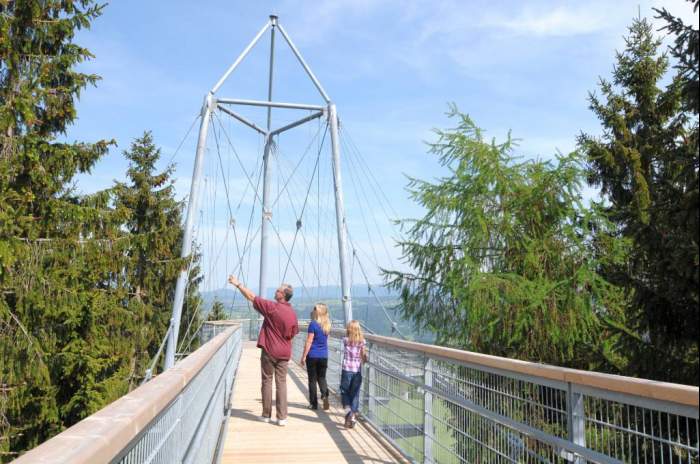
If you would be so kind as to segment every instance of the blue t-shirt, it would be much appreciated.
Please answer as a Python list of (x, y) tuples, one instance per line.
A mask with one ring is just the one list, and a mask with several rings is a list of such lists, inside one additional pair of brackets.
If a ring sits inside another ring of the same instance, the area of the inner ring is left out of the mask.
[(314, 336), (310, 350), (307, 357), (312, 358), (328, 358), (328, 346), (327, 342), (328, 336), (323, 331), (318, 321), (312, 320), (308, 327), (308, 333), (313, 333)]

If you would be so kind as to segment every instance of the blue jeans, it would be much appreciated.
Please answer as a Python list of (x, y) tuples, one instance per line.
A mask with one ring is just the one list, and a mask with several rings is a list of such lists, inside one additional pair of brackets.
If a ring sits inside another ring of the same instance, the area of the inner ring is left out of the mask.
[(350, 405), (352, 412), (358, 412), (359, 408), (359, 395), (362, 382), (362, 377), (361, 372), (352, 372), (343, 370), (341, 376), (341, 382), (340, 387), (342, 404), (344, 408)]

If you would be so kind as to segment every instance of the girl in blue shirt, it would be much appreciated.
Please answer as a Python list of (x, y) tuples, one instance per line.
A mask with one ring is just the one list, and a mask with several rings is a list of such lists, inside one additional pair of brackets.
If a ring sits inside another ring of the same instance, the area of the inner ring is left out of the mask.
[(324, 410), (329, 410), (329, 393), (326, 378), (326, 374), (328, 363), (328, 337), (331, 327), (331, 323), (327, 306), (322, 303), (317, 303), (314, 308), (311, 314), (312, 320), (308, 327), (308, 333), (304, 349), (300, 363), (302, 367), (306, 366), (308, 377), (309, 400), (310, 402), (309, 408), (314, 410), (318, 409), (318, 401), (316, 384), (318, 383)]

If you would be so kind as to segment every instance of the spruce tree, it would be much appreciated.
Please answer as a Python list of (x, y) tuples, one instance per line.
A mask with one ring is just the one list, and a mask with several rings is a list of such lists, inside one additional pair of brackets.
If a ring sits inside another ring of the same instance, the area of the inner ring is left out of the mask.
[[(604, 127), (601, 138), (582, 133), (578, 141), (589, 162), (588, 176), (590, 184), (600, 188), (608, 217), (616, 225), (615, 235), (632, 241), (630, 260), (620, 265), (607, 267), (604, 271), (607, 278), (625, 289), (632, 298), (627, 314), (628, 328), (623, 334), (625, 344), (620, 348), (629, 354), (630, 362), (625, 373), (662, 380), (698, 385), (698, 274), (698, 193), (697, 82), (693, 90), (688, 85), (688, 75), (684, 70), (666, 86), (661, 85), (669, 69), (669, 58), (658, 50), (662, 42), (654, 36), (651, 24), (645, 19), (635, 20), (629, 30), (625, 50), (618, 53), (612, 80), (600, 80), (600, 96), (591, 93), (590, 106)], [(695, 49), (695, 75), (697, 80), (697, 49)]]
[(175, 284), (181, 268), (190, 265), (190, 280), (183, 310), (180, 339), (191, 336), (192, 332), (198, 329), (200, 319), (198, 315), (200, 304), (198, 298), (199, 270), (198, 265), (199, 255), (194, 252), (192, 259), (180, 259), (179, 255), (183, 238), (182, 221), (183, 204), (176, 200), (172, 176), (175, 166), (169, 165), (161, 172), (155, 172), (160, 153), (150, 132), (145, 132), (142, 137), (135, 140), (124, 154), (130, 163), (127, 173), (129, 183), (117, 183), (114, 188), (114, 206), (129, 234), (128, 263), (125, 268), (125, 278), (129, 287), (129, 310), (139, 322), (138, 331), (134, 336), (133, 352), (134, 376), (129, 380), (132, 386), (141, 379), (151, 359), (155, 354), (168, 328), (171, 315)]
[(207, 316), (207, 321), (216, 321), (229, 319), (229, 316), (225, 310), (223, 303), (216, 298), (213, 303), (208, 315)]
[(0, 419), (0, 449), (3, 462), (41, 442), (61, 429), (87, 416), (126, 391), (123, 380), (128, 370), (127, 342), (123, 340), (131, 322), (121, 303), (125, 297), (120, 272), (122, 235), (117, 219), (108, 207), (109, 195), (103, 193), (81, 198), (70, 188), (74, 175), (88, 172), (98, 159), (106, 153), (110, 142), (58, 142), (76, 118), (75, 100), (86, 86), (95, 84), (99, 77), (75, 71), (77, 65), (93, 56), (73, 41), (76, 31), (88, 27), (103, 9), (92, 1), (25, 0), (0, 3), (0, 348), (0, 376), (3, 380)]

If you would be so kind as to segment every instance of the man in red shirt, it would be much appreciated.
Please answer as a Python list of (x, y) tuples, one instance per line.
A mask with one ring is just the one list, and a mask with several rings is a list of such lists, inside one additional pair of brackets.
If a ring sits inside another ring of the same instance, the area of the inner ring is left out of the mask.
[(291, 357), (292, 346), (291, 342), (294, 336), (299, 332), (296, 314), (289, 302), (293, 295), (293, 287), (288, 284), (282, 284), (275, 292), (275, 301), (267, 300), (255, 295), (251, 290), (247, 288), (235, 276), (229, 276), (228, 282), (236, 287), (246, 299), (252, 302), (254, 307), (264, 318), (256, 347), (261, 348), (261, 388), (263, 408), (261, 419), (265, 422), (270, 422), (272, 410), (272, 380), (274, 375), (276, 394), (276, 412), (278, 425), (286, 426), (288, 412), (286, 379), (288, 362)]

